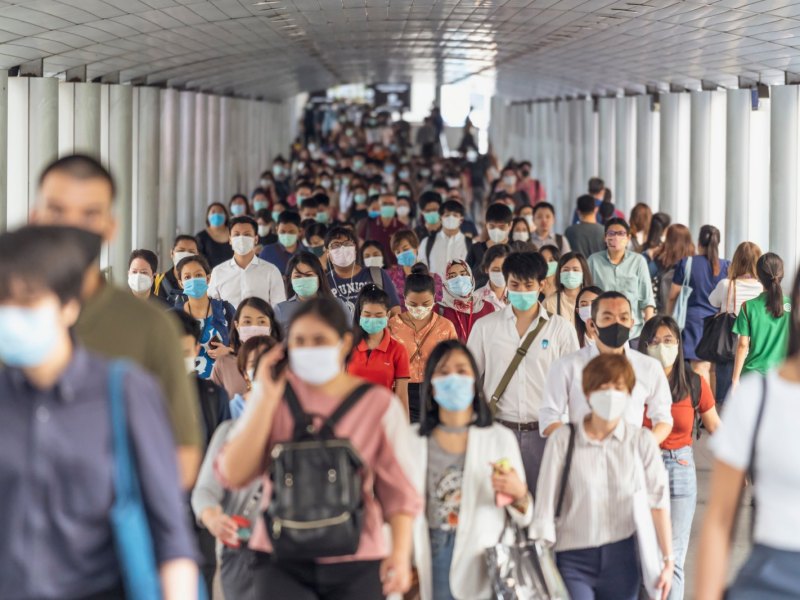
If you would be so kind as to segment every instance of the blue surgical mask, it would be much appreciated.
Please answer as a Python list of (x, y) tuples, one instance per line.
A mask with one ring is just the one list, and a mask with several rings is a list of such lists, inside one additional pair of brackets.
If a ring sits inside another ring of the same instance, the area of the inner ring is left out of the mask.
[(393, 205), (382, 205), (380, 211), (380, 216), (384, 218), (395, 218), (397, 206)]
[(439, 223), (440, 219), (440, 213), (433, 211), (428, 212), (423, 212), (423, 218), (427, 224), (432, 225)]
[(292, 288), (298, 297), (306, 298), (314, 296), (317, 292), (319, 288), (319, 279), (315, 276), (311, 277), (293, 278), (289, 281), (291, 281)]
[(272, 213), (272, 217), (273, 221), (277, 222), (282, 212), (282, 211), (277, 210), (273, 210)]
[(41, 366), (56, 347), (60, 330), (57, 311), (54, 306), (42, 306), (38, 308), (26, 308), (14, 306), (0, 307), (0, 361), (10, 367), (28, 368)]
[(209, 224), (214, 227), (219, 227), (225, 225), (226, 218), (223, 213), (211, 213), (208, 218)]
[(241, 216), (245, 214), (246, 209), (245, 205), (241, 204), (236, 204), (231, 206), (230, 211), (233, 216)]
[(369, 334), (375, 334), (385, 329), (388, 324), (388, 317), (366, 317), (362, 316), (359, 320), (359, 324), (364, 331)]
[(326, 211), (322, 211), (317, 213), (315, 218), (316, 222), (326, 224), (329, 222), (329, 215)]
[(264, 201), (256, 201), (253, 203), (253, 207), (256, 212), (262, 210), (267, 209), (268, 207), (268, 202)]
[(366, 202), (367, 198), (366, 194), (360, 193), (354, 195), (354, 200), (357, 206), (358, 205), (364, 205)]
[(409, 249), (400, 253), (396, 255), (398, 265), (405, 267), (410, 267), (416, 264), (416, 254), (414, 250)]
[(440, 407), (448, 411), (455, 412), (459, 412), (468, 408), (473, 402), (475, 395), (475, 378), (467, 375), (455, 374), (451, 374), (446, 376), (439, 376), (432, 379), (434, 400)]
[(473, 284), (471, 278), (465, 275), (446, 280), (446, 286), (453, 295), (459, 297), (466, 297), (472, 293), (473, 289)]
[(197, 299), (206, 295), (208, 288), (208, 283), (206, 278), (193, 278), (183, 282), (184, 293), (190, 298)]
[(387, 164), (389, 165), (385, 165), (384, 170), (385, 173), (389, 174), (393, 174), (395, 171), (395, 165), (391, 164)]
[(280, 244), (286, 248), (295, 246), (297, 242), (298, 236), (297, 234), (287, 233), (279, 233), (278, 236), (278, 240)]
[(296, 194), (296, 202), (298, 207), (302, 207), (302, 204), (306, 198), (307, 197), (303, 194)]
[(551, 261), (547, 263), (547, 277), (549, 277), (554, 276), (557, 270), (558, 264), (556, 261)]
[(528, 291), (524, 292), (514, 291), (508, 291), (508, 300), (511, 305), (518, 310), (526, 311), (539, 301), (539, 290), (535, 291)]
[(368, 214), (369, 218), (376, 218), (381, 216), (381, 211), (377, 210), (368, 210)]

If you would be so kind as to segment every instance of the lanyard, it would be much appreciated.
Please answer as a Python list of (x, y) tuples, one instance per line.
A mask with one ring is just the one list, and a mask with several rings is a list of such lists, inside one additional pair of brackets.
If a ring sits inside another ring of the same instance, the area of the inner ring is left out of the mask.
[(456, 315), (456, 324), (460, 330), (464, 334), (458, 337), (466, 342), (467, 338), (472, 326), (473, 322), (473, 313), (474, 303), (470, 301), (470, 311), (467, 323), (466, 329), (461, 322), (461, 312), (455, 309)]

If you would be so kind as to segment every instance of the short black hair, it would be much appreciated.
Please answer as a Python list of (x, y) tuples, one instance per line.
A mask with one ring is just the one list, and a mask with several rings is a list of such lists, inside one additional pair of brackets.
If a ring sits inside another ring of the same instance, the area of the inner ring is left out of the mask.
[(199, 343), (202, 332), (199, 322), (194, 318), (183, 310), (178, 309), (175, 309), (168, 311), (175, 316), (179, 323), (184, 336), (190, 336), (194, 339), (195, 343)]
[(180, 242), (184, 241), (188, 241), (193, 242), (199, 250), (199, 245), (197, 240), (194, 236), (186, 234), (180, 234), (175, 237), (172, 247), (175, 248)]
[(440, 215), (444, 215), (445, 212), (457, 212), (461, 217), (465, 216), (465, 209), (463, 205), (459, 202), (455, 200), (447, 200), (439, 206), (439, 211)]
[[(330, 199), (328, 195), (321, 193), (313, 195), (312, 200), (316, 201), (318, 206), (322, 206), (329, 207), (330, 205)], [(304, 204), (305, 205), (307, 201), (305, 201)]]
[(418, 205), (421, 211), (424, 210), (425, 206), (431, 203), (435, 203), (440, 207), (442, 203), (442, 198), (440, 194), (432, 190), (428, 190), (421, 194), (418, 201)]
[(422, 263), (417, 263), (411, 267), (411, 272), (406, 278), (403, 293), (404, 296), (410, 293), (419, 293), (430, 292), (435, 297), (435, 281), (429, 273), (427, 266)]
[(599, 305), (603, 300), (616, 299), (624, 299), (628, 304), (630, 309), (632, 309), (631, 303), (627, 296), (617, 291), (605, 291), (592, 301), (591, 319), (596, 322), (597, 314), (599, 311)]
[(577, 210), (579, 214), (587, 215), (595, 212), (596, 207), (595, 198), (590, 195), (586, 194), (581, 196), (577, 200)]
[(540, 282), (545, 280), (547, 273), (547, 264), (541, 254), (534, 252), (514, 252), (509, 254), (504, 262), (502, 270), (504, 276), (507, 282), (511, 274), (522, 281), (533, 280)]
[(81, 180), (100, 179), (108, 183), (111, 189), (112, 200), (116, 194), (116, 186), (113, 178), (108, 169), (101, 164), (96, 158), (82, 154), (73, 154), (61, 158), (49, 164), (42, 172), (38, 181), (38, 187), (41, 187), (47, 176), (55, 172), (61, 172), (66, 174), (73, 178)]
[(317, 209), (320, 206), (319, 195), (313, 195), (313, 196), (303, 199), (302, 203), (299, 204), (298, 207), (301, 210), (309, 208)]
[(258, 226), (257, 222), (253, 217), (246, 215), (242, 215), (230, 219), (229, 224), (229, 231), (232, 230), (235, 225), (241, 224), (245, 224), (250, 225), (253, 229), (253, 234), (256, 235), (258, 234)]
[(604, 227), (604, 231), (607, 232), (610, 227), (614, 225), (618, 225), (623, 227), (629, 235), (630, 233), (630, 227), (628, 223), (623, 218), (615, 217), (605, 221)]
[(500, 203), (494, 203), (489, 205), (486, 210), (485, 217), (486, 222), (493, 222), (509, 224), (513, 221), (513, 212), (507, 205)]
[(211, 273), (212, 270), (208, 261), (203, 255), (192, 255), (181, 259), (175, 267), (178, 274), (178, 278), (182, 279), (182, 269), (188, 264), (195, 262), (201, 265), (207, 275)]
[(437, 179), (432, 182), (432, 188), (442, 188), (448, 191), (450, 191), (450, 186), (446, 179), (440, 178), (441, 179)]
[(298, 212), (291, 210), (285, 210), (278, 215), (277, 224), (279, 225), (283, 224), (288, 225), (294, 225), (300, 228), (301, 224), (301, 218)]
[(550, 210), (553, 215), (555, 215), (555, 210), (554, 206), (550, 203), (543, 201), (541, 201), (533, 206), (533, 214), (535, 215), (538, 211), (543, 209)]
[(327, 248), (333, 240), (343, 237), (352, 242), (358, 247), (358, 240), (354, 232), (349, 228), (339, 225), (329, 228), (325, 238), (325, 247)]
[(589, 179), (588, 186), (588, 191), (590, 195), (595, 195), (599, 193), (605, 189), (605, 184), (604, 180), (598, 177), (593, 177)]
[(146, 249), (134, 249), (129, 256), (128, 266), (129, 270), (133, 261), (138, 258), (146, 261), (154, 273), (158, 273), (158, 256), (153, 251)]
[(74, 227), (29, 225), (0, 235), (0, 301), (14, 300), (13, 293), (21, 288), (30, 293), (53, 292), (63, 305), (72, 300), (80, 299), (84, 275), (89, 267), (100, 254), (102, 240), (100, 236)]

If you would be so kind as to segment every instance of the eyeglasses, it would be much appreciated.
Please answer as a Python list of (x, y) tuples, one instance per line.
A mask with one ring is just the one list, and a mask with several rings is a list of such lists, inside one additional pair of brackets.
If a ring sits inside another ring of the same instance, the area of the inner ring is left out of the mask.
[(355, 246), (356, 245), (351, 242), (332, 242), (329, 246), (329, 250), (336, 250), (340, 248), (354, 248)]
[(609, 238), (614, 237), (626, 237), (627, 235), (627, 231), (610, 230), (608, 231), (607, 231), (605, 235)]

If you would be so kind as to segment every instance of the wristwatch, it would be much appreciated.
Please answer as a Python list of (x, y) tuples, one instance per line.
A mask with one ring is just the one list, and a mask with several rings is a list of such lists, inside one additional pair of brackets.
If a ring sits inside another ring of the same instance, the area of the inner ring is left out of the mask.
[(665, 555), (662, 560), (663, 564), (674, 563), (675, 559), (674, 555)]

